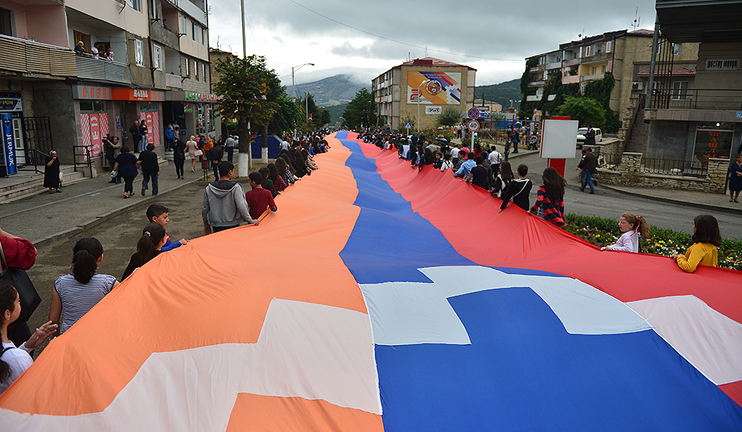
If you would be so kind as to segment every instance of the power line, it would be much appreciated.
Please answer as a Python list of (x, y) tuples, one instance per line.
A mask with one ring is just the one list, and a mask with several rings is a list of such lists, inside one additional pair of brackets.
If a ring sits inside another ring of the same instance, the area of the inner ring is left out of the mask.
[(420, 46), (397, 40), (373, 33), (367, 31), (362, 29), (351, 26), (342, 22), (311, 9), (293, 0), (288, 0), (292, 3), (308, 11), (326, 19), (337, 24), (371, 36), (407, 46), (424, 50), (426, 50), (452, 55), (485, 60), (506, 61), (522, 61), (522, 59), (508, 59), (498, 58), (482, 57), (464, 54), (448, 52)]

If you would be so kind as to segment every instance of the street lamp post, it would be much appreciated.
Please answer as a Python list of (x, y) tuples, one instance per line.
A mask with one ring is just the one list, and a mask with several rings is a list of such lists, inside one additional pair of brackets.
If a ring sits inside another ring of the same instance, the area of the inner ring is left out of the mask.
[[(306, 65), (312, 66), (316, 65), (313, 63), (305, 63), (297, 66), (293, 66), (291, 69), (292, 83), (292, 96), (295, 104), (297, 98), (295, 86), (295, 71)], [(296, 137), (297, 133), (297, 129), (295, 126), (294, 135), (294, 140)]]

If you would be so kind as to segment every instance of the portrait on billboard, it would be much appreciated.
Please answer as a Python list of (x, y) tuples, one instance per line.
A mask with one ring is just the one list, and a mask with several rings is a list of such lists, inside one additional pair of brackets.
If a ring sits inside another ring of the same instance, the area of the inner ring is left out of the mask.
[(414, 71), (410, 71), (407, 77), (407, 104), (418, 104), (418, 96), (420, 97), (419, 102), (422, 105), (460, 105), (461, 101), (461, 73), (446, 72)]

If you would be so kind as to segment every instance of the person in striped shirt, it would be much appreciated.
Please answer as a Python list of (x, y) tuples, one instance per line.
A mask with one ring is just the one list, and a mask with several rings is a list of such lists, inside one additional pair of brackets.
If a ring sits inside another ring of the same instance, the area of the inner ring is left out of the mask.
[(566, 181), (553, 167), (547, 167), (542, 174), (543, 184), (538, 188), (536, 201), (530, 210), (533, 213), (557, 226), (562, 226), (565, 224), (564, 217), (564, 204), (563, 199)]

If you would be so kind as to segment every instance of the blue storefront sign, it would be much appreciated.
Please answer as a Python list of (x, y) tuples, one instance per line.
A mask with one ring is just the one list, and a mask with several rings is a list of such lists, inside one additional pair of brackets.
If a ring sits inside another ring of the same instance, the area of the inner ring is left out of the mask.
[(12, 114), (5, 113), (0, 115), (2, 120), (3, 138), (3, 152), (6, 175), (17, 174), (17, 166), (15, 150), (14, 137), (12, 122)]

